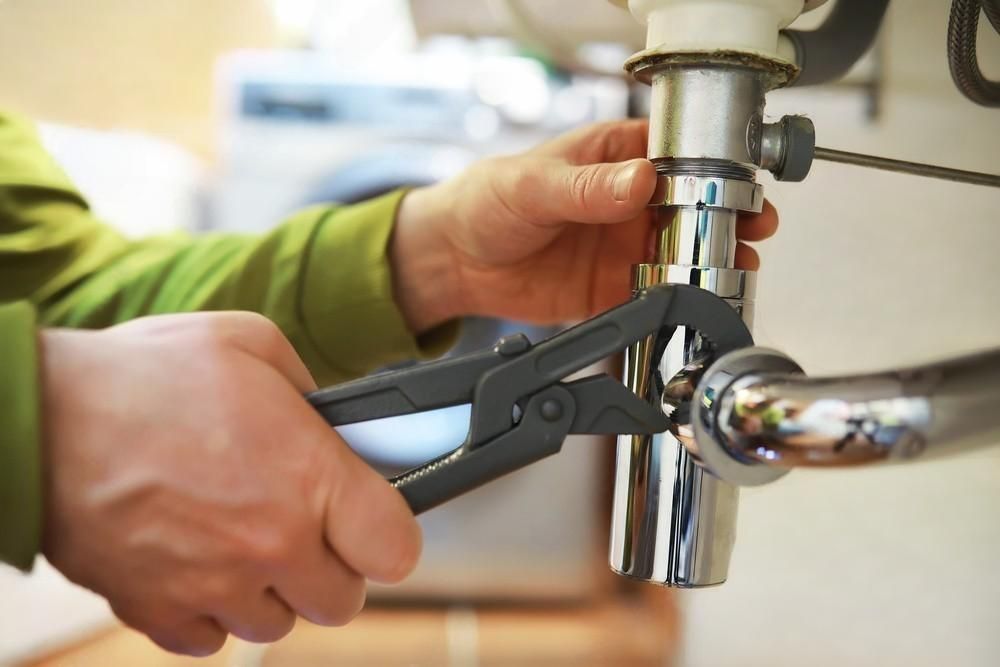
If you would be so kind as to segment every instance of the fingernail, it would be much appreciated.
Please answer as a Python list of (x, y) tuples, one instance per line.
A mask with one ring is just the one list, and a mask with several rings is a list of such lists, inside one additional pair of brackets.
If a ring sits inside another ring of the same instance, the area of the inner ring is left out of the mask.
[(629, 201), (633, 183), (640, 167), (640, 162), (634, 161), (620, 168), (614, 177), (612, 191), (614, 199), (619, 202)]

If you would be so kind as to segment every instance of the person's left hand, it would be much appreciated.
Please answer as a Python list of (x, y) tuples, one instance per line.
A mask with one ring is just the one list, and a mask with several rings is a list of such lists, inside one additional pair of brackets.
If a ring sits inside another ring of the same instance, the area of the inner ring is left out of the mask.
[[(630, 290), (629, 267), (647, 258), (654, 231), (649, 203), (658, 179), (653, 164), (646, 160), (647, 122), (624, 121), (597, 125), (575, 131), (521, 155), (483, 160), (448, 182), (410, 192), (401, 202), (391, 247), (396, 297), (411, 329), (417, 334), (451, 318), (466, 315), (485, 315), (543, 324), (586, 318), (627, 300)], [(764, 240), (777, 229), (777, 212), (767, 202), (761, 215), (741, 217), (736, 234), (743, 241)], [(741, 242), (736, 251), (737, 267), (754, 270), (760, 264), (755, 250)]]

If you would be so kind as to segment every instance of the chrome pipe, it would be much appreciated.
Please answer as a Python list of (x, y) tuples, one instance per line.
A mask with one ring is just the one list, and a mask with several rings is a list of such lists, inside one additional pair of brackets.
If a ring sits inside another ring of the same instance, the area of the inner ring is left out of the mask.
[[(705, 471), (671, 432), (654, 435), (623, 435), (618, 438), (610, 553), (611, 569), (628, 577), (669, 586), (691, 588), (722, 584), (726, 579), (734, 541), (739, 489)], [(661, 406), (670, 416), (689, 399), (713, 353), (696, 332), (684, 327), (642, 340), (625, 352), (625, 381), (632, 391)], [(723, 296), (741, 313), (748, 325), (752, 323), (754, 274), (730, 269), (659, 264), (637, 265), (633, 278), (637, 289), (664, 282), (694, 284)]]
[[(841, 467), (905, 461), (958, 453), (1000, 443), (1000, 349), (908, 369), (836, 378), (807, 378), (782, 354), (754, 347), (724, 357), (705, 374), (692, 404), (697, 457), (718, 475), (736, 484), (755, 484), (772, 480), (764, 469), (786, 470), (793, 467)], [(785, 364), (785, 372), (771, 372), (777, 365)]]
[[(664, 282), (690, 284), (707, 289), (729, 301), (748, 325), (752, 325), (755, 274), (734, 269), (736, 220), (740, 211), (760, 211), (763, 199), (760, 186), (752, 181), (759, 145), (748, 140), (760, 131), (765, 86), (759, 73), (742, 67), (670, 67), (652, 73), (653, 98), (648, 155), (660, 172), (659, 186), (654, 196), (656, 234), (651, 263), (634, 266), (633, 285), (636, 290)], [(609, 561), (613, 570), (628, 577), (664, 585), (689, 588), (721, 584), (726, 580), (735, 533), (739, 489), (708, 473), (680, 442), (690, 428), (685, 407), (705, 370), (714, 359), (712, 348), (692, 329), (682, 327), (651, 336), (625, 351), (625, 382), (633, 392), (665, 410), (677, 427), (659, 435), (625, 435), (618, 438)]]
[(664, 206), (656, 210), (657, 229), (654, 255), (656, 264), (724, 268), (732, 267), (734, 263), (736, 244), (735, 232), (737, 211), (725, 209), (702, 209), (684, 206)]

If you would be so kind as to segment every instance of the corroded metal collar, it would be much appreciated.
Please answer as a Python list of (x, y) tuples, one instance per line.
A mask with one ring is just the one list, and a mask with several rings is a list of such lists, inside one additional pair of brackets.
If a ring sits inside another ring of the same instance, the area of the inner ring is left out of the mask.
[(655, 49), (646, 49), (633, 55), (625, 62), (624, 69), (640, 82), (650, 84), (654, 73), (667, 68), (696, 66), (701, 67), (714, 66), (735, 67), (762, 72), (766, 90), (788, 86), (798, 75), (800, 70), (795, 64), (750, 53), (726, 50), (681, 52), (661, 52)]

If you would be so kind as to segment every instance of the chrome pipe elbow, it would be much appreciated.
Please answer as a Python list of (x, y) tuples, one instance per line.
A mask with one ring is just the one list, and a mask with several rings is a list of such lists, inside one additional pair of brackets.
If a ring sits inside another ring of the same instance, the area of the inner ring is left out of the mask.
[(841, 467), (909, 461), (956, 453), (1000, 443), (1000, 349), (906, 369), (835, 378), (807, 378), (796, 364), (780, 353), (760, 348), (750, 348), (724, 356), (706, 372), (692, 400), (692, 436), (687, 444), (699, 461), (720, 478), (739, 485), (756, 485), (773, 481), (795, 467)]

